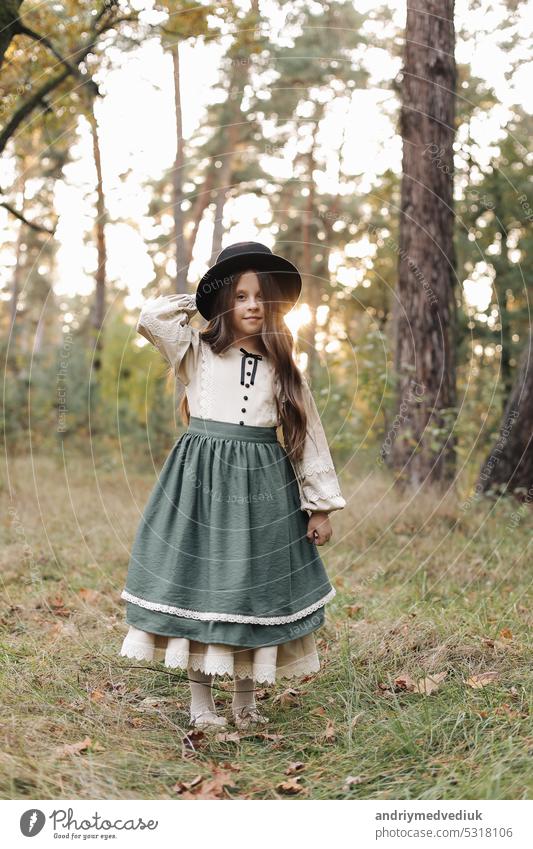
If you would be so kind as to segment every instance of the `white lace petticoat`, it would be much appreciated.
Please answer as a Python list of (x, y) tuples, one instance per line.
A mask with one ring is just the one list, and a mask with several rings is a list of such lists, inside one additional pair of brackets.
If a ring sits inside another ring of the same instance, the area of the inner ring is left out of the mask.
[(163, 659), (166, 667), (199, 670), (207, 674), (244, 678), (249, 677), (260, 683), (274, 684), (278, 678), (302, 677), (319, 671), (320, 664), (313, 632), (278, 645), (250, 648), (213, 643), (207, 644), (181, 637), (171, 637), (145, 632), (130, 625), (119, 655), (131, 658), (150, 661)]

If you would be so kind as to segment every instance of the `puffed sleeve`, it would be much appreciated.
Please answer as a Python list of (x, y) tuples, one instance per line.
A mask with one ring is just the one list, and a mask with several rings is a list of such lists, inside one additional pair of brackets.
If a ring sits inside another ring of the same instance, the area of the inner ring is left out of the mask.
[(301, 461), (292, 461), (300, 492), (301, 507), (309, 513), (320, 511), (329, 513), (346, 507), (346, 502), (342, 495), (326, 437), (312, 393), (307, 380), (302, 378), (304, 398), (307, 414), (307, 434), (304, 445), (304, 452)]
[(142, 307), (136, 330), (154, 345), (174, 370), (176, 376), (184, 385), (188, 384), (198, 365), (200, 346), (199, 330), (189, 324), (190, 319), (197, 311), (196, 296), (188, 294), (173, 294), (160, 296), (146, 300)]

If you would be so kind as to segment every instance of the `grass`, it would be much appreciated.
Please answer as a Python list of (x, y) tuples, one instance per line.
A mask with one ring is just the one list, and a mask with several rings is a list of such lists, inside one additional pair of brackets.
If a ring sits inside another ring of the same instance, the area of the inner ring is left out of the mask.
[[(64, 464), (51, 457), (16, 458), (3, 472), (1, 671), (3, 732), (0, 762), (1, 798), (187, 798), (191, 795), (224, 798), (521, 799), (531, 797), (533, 736), (528, 701), (531, 691), (531, 569), (529, 512), (514, 521), (515, 502), (476, 500), (466, 509), (464, 496), (411, 495), (394, 492), (386, 473), (379, 471), (342, 481), (349, 507), (333, 516), (334, 536), (320, 551), (338, 594), (327, 607), (326, 626), (316, 634), (322, 666), (319, 673), (299, 681), (286, 679), (258, 691), (258, 704), (271, 717), (267, 734), (187, 735), (189, 690), (185, 674), (169, 672), (161, 663), (137, 662), (117, 655), (126, 629), (121, 594), (133, 535), (152, 485), (152, 476), (126, 476), (120, 465), (98, 469), (86, 458), (74, 457)], [(446, 672), (446, 676), (432, 695), (408, 691), (405, 683)], [(221, 710), (230, 710), (231, 680), (217, 678), (215, 692)], [(492, 682), (475, 689), (468, 680), (488, 672), (494, 673)]]

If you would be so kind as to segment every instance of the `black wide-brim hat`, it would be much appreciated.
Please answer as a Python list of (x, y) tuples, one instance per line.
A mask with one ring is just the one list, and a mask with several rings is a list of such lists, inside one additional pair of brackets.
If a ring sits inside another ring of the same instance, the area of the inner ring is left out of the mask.
[(221, 287), (230, 284), (234, 273), (248, 270), (269, 272), (276, 278), (281, 290), (283, 303), (280, 307), (285, 314), (294, 306), (301, 292), (302, 284), (301, 276), (297, 269), (290, 261), (273, 253), (267, 246), (257, 242), (239, 242), (226, 247), (219, 254), (216, 262), (201, 279), (196, 292), (196, 302), (198, 310), (203, 317), (209, 320), (215, 316), (214, 307), (216, 296)]

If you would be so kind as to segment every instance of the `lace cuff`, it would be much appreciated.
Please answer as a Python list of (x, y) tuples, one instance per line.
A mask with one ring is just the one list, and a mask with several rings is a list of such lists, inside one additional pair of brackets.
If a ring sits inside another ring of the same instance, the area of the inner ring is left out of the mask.
[(342, 495), (326, 437), (311, 390), (305, 377), (303, 377), (303, 390), (308, 420), (307, 425), (307, 432), (302, 460), (292, 462), (299, 487), (301, 507), (309, 513), (320, 511), (329, 513), (346, 507), (346, 501)]
[(306, 475), (300, 483), (300, 495), (302, 508), (310, 513), (319, 511), (328, 513), (346, 507), (346, 502), (341, 493), (338, 480), (333, 465), (326, 469)]
[(195, 295), (187, 294), (172, 294), (149, 299), (143, 304), (136, 328), (139, 333), (155, 346), (165, 359), (173, 368), (177, 377), (186, 385), (190, 382), (191, 376), (197, 366), (200, 347), (199, 330), (189, 325), (189, 320), (197, 311)]

